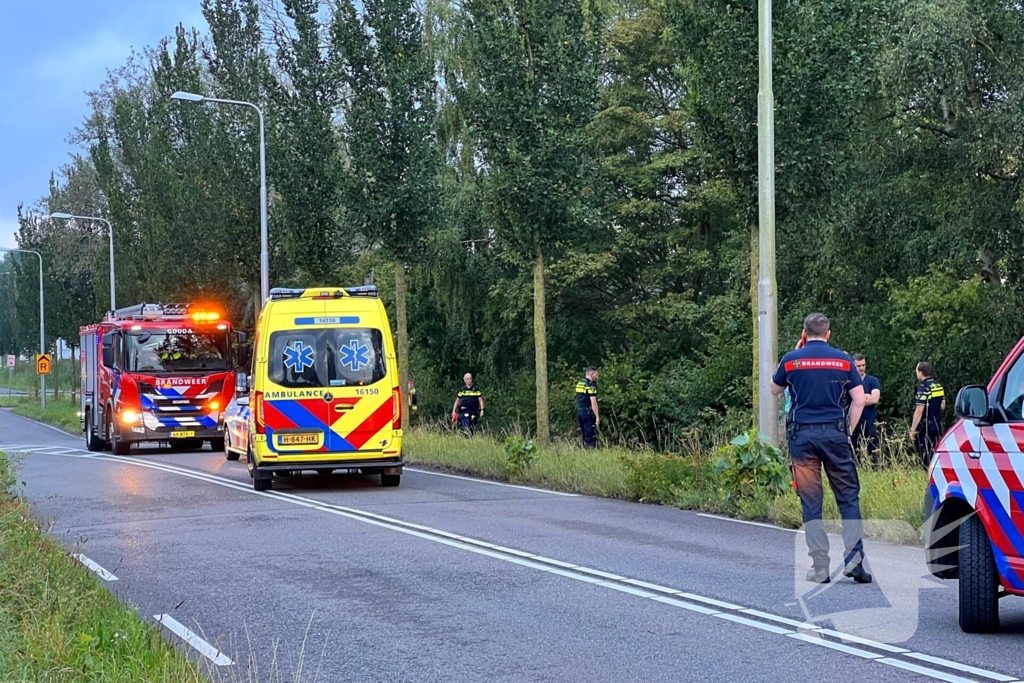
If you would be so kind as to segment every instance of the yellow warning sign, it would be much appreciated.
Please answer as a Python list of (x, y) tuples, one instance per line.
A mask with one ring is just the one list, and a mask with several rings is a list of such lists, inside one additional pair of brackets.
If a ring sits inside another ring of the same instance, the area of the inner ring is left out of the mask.
[(47, 375), (51, 373), (52, 360), (50, 354), (36, 355), (36, 362), (37, 374), (42, 375)]

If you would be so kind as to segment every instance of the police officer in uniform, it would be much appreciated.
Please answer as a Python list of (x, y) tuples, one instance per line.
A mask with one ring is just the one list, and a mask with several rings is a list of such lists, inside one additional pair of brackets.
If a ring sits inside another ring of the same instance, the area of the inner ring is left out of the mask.
[[(843, 574), (859, 583), (869, 583), (873, 579), (863, 566), (864, 556), (859, 498), (860, 487), (849, 436), (851, 427), (857, 427), (865, 403), (862, 379), (849, 355), (829, 345), (830, 323), (824, 314), (812, 313), (804, 320), (804, 331), (797, 349), (785, 355), (772, 379), (771, 392), (780, 396), (788, 387), (792, 400), (787, 425), (788, 444), (795, 486), (801, 502), (806, 540), (813, 565), (807, 576), (808, 582), (830, 583), (829, 543), (822, 518), (823, 494), (821, 471), (824, 467), (841, 513), (845, 551)], [(850, 401), (849, 417), (844, 409), (844, 396), (848, 392)]]
[(584, 369), (585, 377), (578, 382), (575, 388), (577, 416), (583, 447), (589, 449), (597, 446), (597, 431), (600, 421), (597, 397), (597, 387), (598, 371), (593, 365)]
[(473, 435), (477, 422), (482, 418), (484, 410), (484, 400), (480, 391), (474, 384), (472, 373), (465, 373), (464, 378), (464, 386), (460, 388), (453, 406), (452, 419), (458, 422), (459, 426), (467, 435)]
[(922, 362), (917, 365), (916, 374), (919, 382), (915, 394), (915, 409), (910, 432), (914, 438), (916, 450), (925, 467), (929, 465), (935, 446), (942, 434), (942, 414), (946, 406), (944, 389), (934, 378), (934, 369), (930, 362)]

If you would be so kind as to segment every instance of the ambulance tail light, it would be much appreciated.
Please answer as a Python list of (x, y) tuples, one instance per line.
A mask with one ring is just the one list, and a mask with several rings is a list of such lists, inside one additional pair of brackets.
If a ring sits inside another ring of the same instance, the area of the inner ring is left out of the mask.
[(265, 434), (264, 400), (264, 395), (262, 391), (253, 391), (251, 400), (254, 420), (257, 434)]
[(392, 427), (396, 430), (401, 428), (401, 409), (402, 401), (400, 389), (396, 386), (392, 392), (392, 408), (393, 418)]

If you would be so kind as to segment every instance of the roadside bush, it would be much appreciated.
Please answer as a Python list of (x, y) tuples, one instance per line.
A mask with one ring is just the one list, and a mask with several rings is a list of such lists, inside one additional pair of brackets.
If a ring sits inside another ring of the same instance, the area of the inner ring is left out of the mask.
[(506, 458), (506, 471), (509, 479), (518, 479), (522, 477), (539, 455), (533, 441), (514, 435), (506, 437), (504, 447)]
[(781, 450), (764, 440), (756, 431), (752, 430), (735, 438), (728, 444), (720, 447), (715, 468), (718, 475), (718, 491), (720, 500), (724, 503), (740, 506), (762, 493), (775, 498), (784, 493), (790, 485), (791, 477), (787, 459)]
[(626, 484), (628, 497), (639, 502), (672, 504), (679, 496), (681, 490), (694, 482), (695, 468), (692, 460), (672, 455), (645, 455), (637, 457), (622, 457), (622, 464), (626, 471)]

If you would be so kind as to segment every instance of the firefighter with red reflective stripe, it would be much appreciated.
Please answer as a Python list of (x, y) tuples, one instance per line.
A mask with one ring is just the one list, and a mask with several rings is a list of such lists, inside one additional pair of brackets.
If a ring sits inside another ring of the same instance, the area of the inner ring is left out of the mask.
[[(802, 336), (797, 348), (784, 356), (772, 380), (771, 387), (773, 395), (780, 395), (788, 388), (793, 402), (787, 418), (787, 438), (794, 480), (801, 503), (807, 546), (813, 563), (806, 580), (817, 583), (830, 583), (829, 543), (822, 518), (823, 496), (821, 469), (824, 468), (841, 514), (845, 550), (843, 574), (859, 583), (870, 583), (873, 577), (864, 569), (863, 526), (859, 503), (860, 486), (849, 435), (860, 420), (865, 401), (862, 379), (849, 355), (828, 345), (831, 334), (829, 319), (823, 313), (812, 313), (806, 317)], [(850, 405), (849, 416), (844, 408), (844, 398), (848, 395)]]

